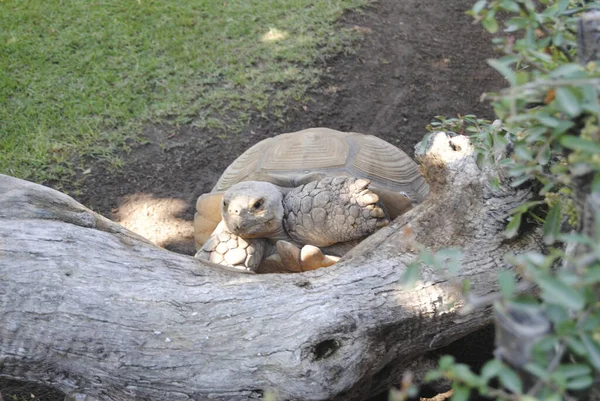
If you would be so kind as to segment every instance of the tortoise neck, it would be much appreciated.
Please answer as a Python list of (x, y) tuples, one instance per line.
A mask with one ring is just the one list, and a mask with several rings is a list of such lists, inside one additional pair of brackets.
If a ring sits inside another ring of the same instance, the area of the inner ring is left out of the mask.
[(282, 191), (284, 196), (282, 196), (281, 202), (283, 213), (278, 225), (277, 230), (265, 237), (274, 241), (281, 240), (290, 240), (291, 238), (288, 233), (284, 226), (284, 220), (286, 217), (286, 211), (284, 202), (286, 191)]

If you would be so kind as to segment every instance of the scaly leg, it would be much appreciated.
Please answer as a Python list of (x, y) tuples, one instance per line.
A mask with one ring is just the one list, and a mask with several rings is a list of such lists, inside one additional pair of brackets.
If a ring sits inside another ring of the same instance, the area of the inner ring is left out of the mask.
[(241, 270), (245, 270), (255, 272), (262, 261), (267, 245), (267, 240), (263, 238), (249, 239), (243, 239), (230, 232), (222, 220), (213, 233), (194, 257), (218, 264), (233, 267)]
[(389, 218), (379, 202), (379, 197), (368, 188), (370, 180), (352, 177), (328, 177), (296, 188), (285, 194), (284, 202), (287, 215), (284, 221), (284, 225), (291, 238), (297, 242), (322, 247), (363, 238), (389, 223)]

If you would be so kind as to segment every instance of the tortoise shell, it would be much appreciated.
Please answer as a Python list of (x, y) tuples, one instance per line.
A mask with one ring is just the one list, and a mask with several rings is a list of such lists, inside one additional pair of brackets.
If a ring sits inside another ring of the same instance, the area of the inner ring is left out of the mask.
[(408, 155), (393, 145), (375, 136), (349, 132), (342, 132), (325, 128), (313, 128), (291, 133), (283, 134), (261, 141), (246, 151), (229, 166), (219, 179), (212, 191), (223, 191), (236, 183), (248, 180), (248, 178), (262, 172), (266, 178), (270, 175), (294, 178), (301, 175), (319, 172), (328, 175), (343, 175), (367, 178), (377, 187), (407, 194), (413, 202), (419, 203), (427, 196), (429, 189), (428, 184), (420, 173), (416, 164)]
[[(354, 176), (371, 180), (371, 188), (376, 189), (385, 206), (393, 209), (398, 199), (407, 199), (403, 197), (385, 196), (381, 191), (392, 195), (404, 194), (409, 198), (412, 205), (419, 203), (426, 197), (429, 191), (429, 186), (419, 171), (417, 164), (405, 153), (393, 145), (374, 136), (350, 132), (342, 132), (325, 128), (312, 128), (296, 132), (283, 134), (263, 140), (250, 148), (229, 165), (212, 190), (211, 194), (204, 194), (198, 199), (195, 226), (197, 246), (201, 245), (210, 233), (212, 225), (216, 226), (220, 218), (220, 196), (215, 196), (238, 182), (254, 180), (271, 182), (281, 186), (296, 186), (300, 177), (317, 174), (331, 176)], [(403, 206), (398, 208), (404, 212), (407, 207)]]

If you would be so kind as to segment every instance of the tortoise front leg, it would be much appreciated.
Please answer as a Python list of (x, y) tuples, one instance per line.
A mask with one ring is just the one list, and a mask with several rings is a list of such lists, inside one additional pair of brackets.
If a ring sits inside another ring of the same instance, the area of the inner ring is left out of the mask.
[(328, 255), (324, 254), (318, 247), (311, 245), (304, 245), (301, 249), (287, 241), (280, 240), (276, 242), (277, 253), (286, 271), (293, 272), (299, 272), (308, 271), (330, 266), (336, 263), (340, 258), (336, 256)]
[(258, 268), (257, 273), (295, 273), (313, 270), (324, 267), (330, 266), (338, 261), (341, 257), (325, 254), (320, 248), (310, 245), (306, 245), (300, 248), (287, 241), (279, 240), (276, 244), (276, 248), (273, 249), (274, 253), (264, 259)]
[(244, 239), (230, 232), (225, 224), (222, 220), (217, 226), (213, 233), (200, 249), (195, 255), (196, 258), (203, 259), (218, 264), (233, 267), (241, 270), (245, 270), (255, 272), (262, 261), (267, 245), (267, 240), (263, 238), (248, 239)]
[(339, 243), (363, 238), (389, 223), (389, 218), (379, 202), (379, 197), (368, 188), (370, 180), (352, 177), (328, 177), (293, 189), (284, 196), (284, 205), (287, 215), (284, 221), (285, 228), (293, 240), (301, 243), (324, 247)]

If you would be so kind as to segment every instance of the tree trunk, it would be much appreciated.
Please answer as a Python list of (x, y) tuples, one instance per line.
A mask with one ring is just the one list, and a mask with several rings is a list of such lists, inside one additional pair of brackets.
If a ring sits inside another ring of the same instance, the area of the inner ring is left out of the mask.
[(432, 190), (427, 200), (360, 244), (339, 263), (332, 267), (299, 274), (250, 275), (233, 272), (190, 257), (166, 251), (83, 207), (68, 196), (42, 186), (0, 175), (0, 375), (50, 384), (66, 392), (80, 392), (105, 400), (149, 399), (154, 400), (242, 400), (258, 398), (266, 391), (276, 391), (283, 400), (363, 399), (393, 385), (404, 368), (419, 355), (445, 345), (489, 323), (490, 309), (482, 309), (463, 317), (456, 312), (465, 303), (446, 273), (426, 267), (416, 288), (405, 288), (399, 283), (407, 264), (415, 259), (419, 245), (431, 250), (454, 246), (464, 251), (459, 278), (468, 278), (477, 297), (497, 290), (496, 273), (510, 267), (504, 260), (505, 255), (542, 248), (538, 230), (524, 232), (516, 239), (506, 240), (502, 233), (510, 210), (534, 196), (530, 188), (511, 189), (504, 181), (497, 190), (489, 184), (496, 171), (493, 167), (479, 167), (467, 138), (439, 133), (430, 138), (426, 151), (418, 157)]

